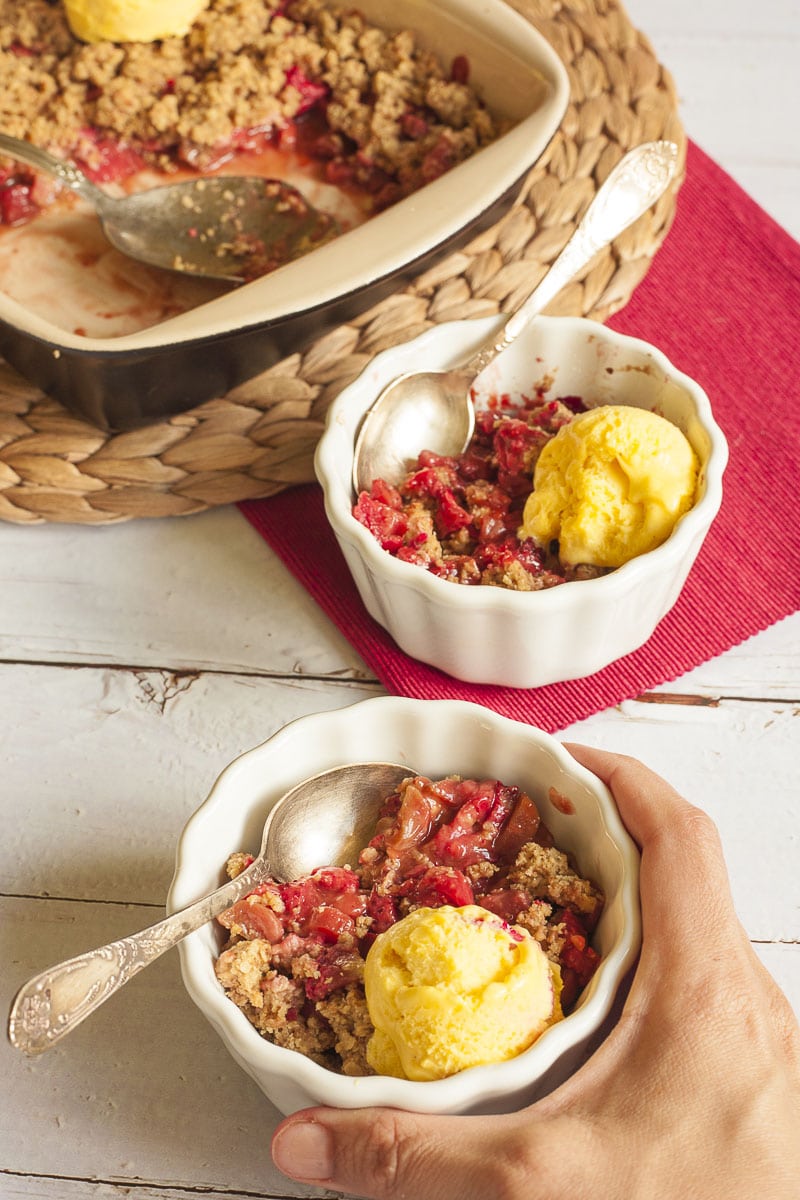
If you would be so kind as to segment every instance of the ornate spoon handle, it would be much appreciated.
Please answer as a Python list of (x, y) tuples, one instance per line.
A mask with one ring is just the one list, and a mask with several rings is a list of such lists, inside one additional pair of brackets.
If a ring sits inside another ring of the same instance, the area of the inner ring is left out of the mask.
[(16, 995), (10, 1013), (8, 1029), (9, 1039), (15, 1047), (30, 1055), (42, 1053), (69, 1033), (145, 967), (186, 936), (222, 912), (253, 888), (267, 873), (257, 860), (247, 870), (209, 895), (146, 929), (70, 959), (37, 975), (25, 984)]
[(671, 141), (644, 143), (628, 152), (607, 177), (572, 235), (540, 283), (499, 332), (477, 350), (463, 368), (477, 374), (512, 342), (522, 330), (595, 255), (649, 209), (663, 193), (676, 173), (678, 149)]

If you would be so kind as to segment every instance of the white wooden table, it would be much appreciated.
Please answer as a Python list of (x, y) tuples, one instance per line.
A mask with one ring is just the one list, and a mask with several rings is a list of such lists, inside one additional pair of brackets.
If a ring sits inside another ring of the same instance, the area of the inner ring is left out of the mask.
[[(98, 528), (0, 526), (0, 754), (4, 823), (0, 845), (4, 1014), (19, 984), (47, 965), (148, 924), (161, 916), (179, 831), (225, 764), (295, 716), (356, 701), (382, 690), (359, 659), (234, 508), (191, 517)], [(187, 1200), (199, 1190), (218, 1198), (315, 1195), (284, 1179), (271, 1165), (267, 1144), (278, 1115), (232, 1061), (183, 990), (174, 951), (147, 970), (61, 1045), (33, 1061), (0, 1044), (0, 1198)], [(571, 738), (638, 755), (711, 813), (720, 826), (739, 913), (758, 952), (800, 1013), (800, 798), (797, 781), (800, 618), (795, 616), (639, 702), (622, 705), (564, 731)], [(649, 36), (677, 79), (687, 131), (797, 237), (800, 232), (800, 152), (782, 133), (785, 115), (796, 111), (800, 24), (793, 0), (754, 6), (742, 0), (629, 0), (628, 14)]]

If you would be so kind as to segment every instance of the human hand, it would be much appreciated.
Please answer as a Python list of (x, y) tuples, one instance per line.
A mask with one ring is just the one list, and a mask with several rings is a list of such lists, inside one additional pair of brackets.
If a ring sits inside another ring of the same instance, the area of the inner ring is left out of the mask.
[(634, 759), (571, 745), (573, 756), (610, 786), (627, 828), (640, 847), (643, 942), (640, 960), (620, 1021), (590, 1060), (557, 1090), (521, 1112), (497, 1117), (440, 1117), (389, 1110), (308, 1109), (281, 1122), (272, 1141), (275, 1165), (295, 1179), (377, 1200), (554, 1200), (565, 1195), (603, 1200), (727, 1200), (734, 1195), (744, 1200), (797, 1200), (800, 1176), (800, 1029), (785, 997), (760, 963), (735, 915), (718, 835), (710, 819)]

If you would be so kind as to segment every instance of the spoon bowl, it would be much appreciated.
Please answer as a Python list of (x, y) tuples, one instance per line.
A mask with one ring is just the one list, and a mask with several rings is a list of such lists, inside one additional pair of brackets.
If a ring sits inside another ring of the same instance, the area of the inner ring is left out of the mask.
[(464, 362), (444, 372), (409, 373), (395, 380), (378, 395), (359, 428), (356, 439), (352, 478), (356, 495), (369, 490), (377, 478), (397, 486), (421, 450), (428, 449), (444, 456), (454, 456), (465, 450), (474, 430), (474, 411), (470, 391), (479, 374), (504, 351), (545, 307), (592, 259), (660, 198), (678, 170), (678, 147), (669, 140), (642, 144), (625, 155), (605, 180), (567, 243), (534, 291), (497, 333), (484, 343)]
[(246, 282), (299, 257), (336, 236), (339, 231), (335, 218), (314, 208), (296, 187), (282, 181), (257, 177), (218, 176), (186, 180), (120, 197), (112, 197), (91, 182), (78, 168), (26, 142), (0, 133), (0, 152), (55, 177), (94, 207), (108, 242), (130, 257), (155, 267), (232, 283)]
[(11, 1008), (7, 1033), (12, 1044), (28, 1055), (38, 1055), (58, 1042), (145, 967), (200, 926), (213, 919), (268, 878), (284, 882), (298, 878), (322, 866), (340, 866), (352, 861), (371, 836), (381, 803), (414, 770), (391, 762), (351, 763), (322, 772), (294, 786), (277, 801), (264, 822), (260, 854), (242, 873), (215, 891), (140, 932), (68, 960), (35, 976), (18, 991)]
[(415, 461), (422, 448), (445, 456), (460, 453), (469, 443), (474, 429), (475, 415), (470, 393), (476, 375), (466, 368), (444, 371), (412, 372), (400, 376), (387, 386), (366, 414), (359, 430), (353, 469), (353, 484), (356, 494), (369, 489), (374, 479), (381, 478), (392, 484), (400, 483), (407, 470), (409, 461)]

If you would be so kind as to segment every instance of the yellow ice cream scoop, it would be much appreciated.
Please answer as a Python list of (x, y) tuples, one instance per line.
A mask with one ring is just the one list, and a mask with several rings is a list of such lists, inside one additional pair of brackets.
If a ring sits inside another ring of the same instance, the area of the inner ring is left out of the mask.
[(418, 908), (377, 937), (366, 958), (364, 983), (369, 1014), (375, 1029), (367, 1048), (367, 1061), (380, 1074), (421, 1081), (444, 1078), (468, 1067), (504, 1061), (527, 1049), (546, 1028), (562, 1016), (558, 998), (561, 988), (560, 973), (531, 935), (478, 906)]
[(560, 561), (566, 565), (588, 564), (616, 569), (634, 557), (656, 548), (668, 538), (678, 520), (695, 502), (699, 465), (695, 452), (682, 431), (665, 418), (647, 410), (625, 406), (602, 406), (576, 416), (545, 445), (536, 463), (532, 492), (525, 505), (521, 534), (545, 545), (558, 538)]
[(208, 5), (209, 0), (65, 0), (67, 19), (74, 35), (85, 42), (94, 43), (101, 41), (124, 42), (148, 42), (186, 34), (197, 17)]

